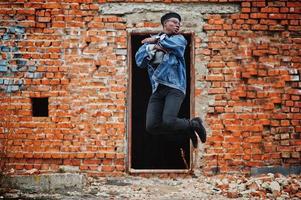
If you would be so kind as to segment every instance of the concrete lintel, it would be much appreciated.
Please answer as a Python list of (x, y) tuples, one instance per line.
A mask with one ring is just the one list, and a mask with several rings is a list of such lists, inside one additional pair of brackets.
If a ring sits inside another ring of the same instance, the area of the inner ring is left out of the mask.
[(106, 15), (123, 15), (136, 13), (149, 12), (158, 12), (162, 13), (171, 11), (184, 12), (188, 12), (192, 15), (197, 14), (210, 14), (218, 13), (216, 14), (231, 13), (236, 13), (240, 12), (240, 5), (236, 3), (181, 3), (176, 4), (174, 3), (172, 4), (156, 3), (106, 3), (105, 4), (101, 4), (99, 12)]

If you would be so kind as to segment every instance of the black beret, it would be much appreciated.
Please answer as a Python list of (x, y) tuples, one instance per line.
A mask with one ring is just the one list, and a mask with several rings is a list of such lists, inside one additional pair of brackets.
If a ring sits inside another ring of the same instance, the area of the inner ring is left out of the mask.
[(178, 14), (174, 12), (169, 12), (171, 13), (168, 13), (162, 16), (161, 19), (161, 24), (163, 25), (165, 21), (171, 18), (175, 18), (179, 19), (180, 23), (181, 21), (181, 16)]

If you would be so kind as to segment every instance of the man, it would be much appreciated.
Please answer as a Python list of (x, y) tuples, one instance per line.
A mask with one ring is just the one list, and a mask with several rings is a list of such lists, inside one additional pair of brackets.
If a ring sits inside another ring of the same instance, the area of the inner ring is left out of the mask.
[(147, 68), (152, 88), (152, 94), (149, 100), (146, 117), (146, 130), (152, 134), (185, 134), (191, 138), (194, 147), (197, 148), (197, 137), (195, 133), (198, 135), (203, 143), (206, 141), (206, 132), (199, 117), (191, 119), (182, 119), (177, 117), (182, 103), (185, 97), (186, 91), (186, 68), (184, 54), (187, 43), (186, 39), (180, 34), (181, 16), (175, 12), (171, 12), (161, 16), (161, 23), (163, 27), (163, 33), (142, 40), (142, 45), (137, 52), (135, 56), (137, 66), (143, 68)]

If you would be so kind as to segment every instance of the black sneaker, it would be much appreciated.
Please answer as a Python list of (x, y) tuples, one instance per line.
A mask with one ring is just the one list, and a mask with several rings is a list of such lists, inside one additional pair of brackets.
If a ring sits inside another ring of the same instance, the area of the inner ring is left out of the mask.
[(206, 141), (206, 131), (203, 125), (202, 124), (202, 120), (198, 117), (191, 119), (191, 126), (196, 133), (197, 133), (200, 138), (200, 139), (202, 142), (203, 143), (207, 142)]

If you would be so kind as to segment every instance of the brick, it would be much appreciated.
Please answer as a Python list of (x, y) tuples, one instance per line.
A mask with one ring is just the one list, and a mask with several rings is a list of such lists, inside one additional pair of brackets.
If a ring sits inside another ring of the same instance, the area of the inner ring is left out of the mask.
[(225, 64), (221, 62), (212, 62), (207, 65), (209, 69), (210, 68), (221, 68), (225, 66)]
[(288, 26), (288, 30), (293, 31), (301, 31), (301, 26)]
[(271, 15), (270, 13), (268, 17), (271, 19), (286, 19), (287, 17), (287, 15), (285, 14), (278, 14), (280, 13), (276, 14), (272, 13)]
[(300, 158), (300, 152), (292, 152), (291, 157), (294, 158)]
[(246, 138), (246, 140), (244, 141), (252, 143), (257, 143), (262, 141), (262, 137), (260, 136), (253, 136)]
[(288, 152), (282, 152), (281, 155), (282, 158), (290, 158), (290, 153)]
[(273, 1), (272, 2), (268, 2), (268, 7), (285, 7), (286, 3), (287, 2)]
[(27, 9), (23, 9), (17, 10), (17, 13), (23, 15), (34, 15), (35, 13), (35, 9), (31, 9), (29, 8)]
[(254, 30), (259, 30), (263, 31), (264, 30), (268, 30), (268, 26), (266, 25), (262, 25), (259, 24), (251, 26), (251, 29)]
[(206, 80), (211, 81), (223, 81), (224, 79), (224, 77), (219, 75), (208, 75), (206, 78)]
[(218, 30), (222, 30), (222, 25), (211, 25), (205, 24), (207, 25), (203, 25), (205, 26), (203, 27), (205, 31)]
[(288, 14), (287, 18), (290, 19), (295, 20), (299, 20), (301, 16), (301, 14)]
[(43, 4), (43, 7), (47, 9), (58, 9), (62, 7), (60, 3), (55, 2), (53, 3), (50, 2), (46, 4)]
[(265, 8), (261, 8), (261, 12), (266, 13), (279, 13), (279, 8), (277, 7), (263, 7)]
[(281, 120), (281, 126), (289, 126), (290, 124), (289, 120)]
[(281, 7), (280, 9), (280, 13), (288, 13), (289, 12), (289, 8), (285, 7)]
[(268, 15), (265, 13), (251, 13), (250, 16), (250, 18), (260, 19), (264, 19), (268, 18)]
[(277, 20), (265, 19), (261, 19), (260, 22), (260, 24), (267, 25), (277, 25), (277, 23), (278, 25)]
[(256, 2), (252, 2), (252, 7), (265, 7), (266, 6), (266, 2), (262, 1), (254, 1)]
[(287, 7), (294, 7), (292, 8), (300, 7), (301, 6), (301, 2), (291, 2), (289, 1), (286, 3)]
[(242, 2), (241, 5), (243, 7), (250, 7), (251, 6), (251, 2)]
[(105, 165), (101, 167), (101, 170), (104, 172), (110, 172), (114, 171), (114, 167), (112, 166), (107, 166)]
[(207, 22), (210, 24), (220, 25), (225, 23), (224, 20), (225, 19), (211, 19)]
[(227, 91), (223, 88), (211, 88), (210, 90), (209, 88), (208, 94), (221, 94), (226, 92)]
[[(241, 14), (239, 18), (242, 19), (249, 19), (249, 14)], [(246, 10), (245, 12), (247, 12)]]
[(38, 21), (41, 22), (50, 22), (51, 18), (49, 17), (38, 17)]
[(208, 48), (211, 49), (220, 49), (225, 48), (225, 45), (222, 43), (213, 43), (209, 44)]
[(100, 163), (100, 161), (99, 160), (85, 159), (83, 161), (84, 166), (85, 165), (92, 165), (90, 164), (95, 165), (99, 165)]
[(241, 10), (242, 13), (250, 13), (251, 11), (251, 9), (249, 8), (244, 8), (244, 6)]

